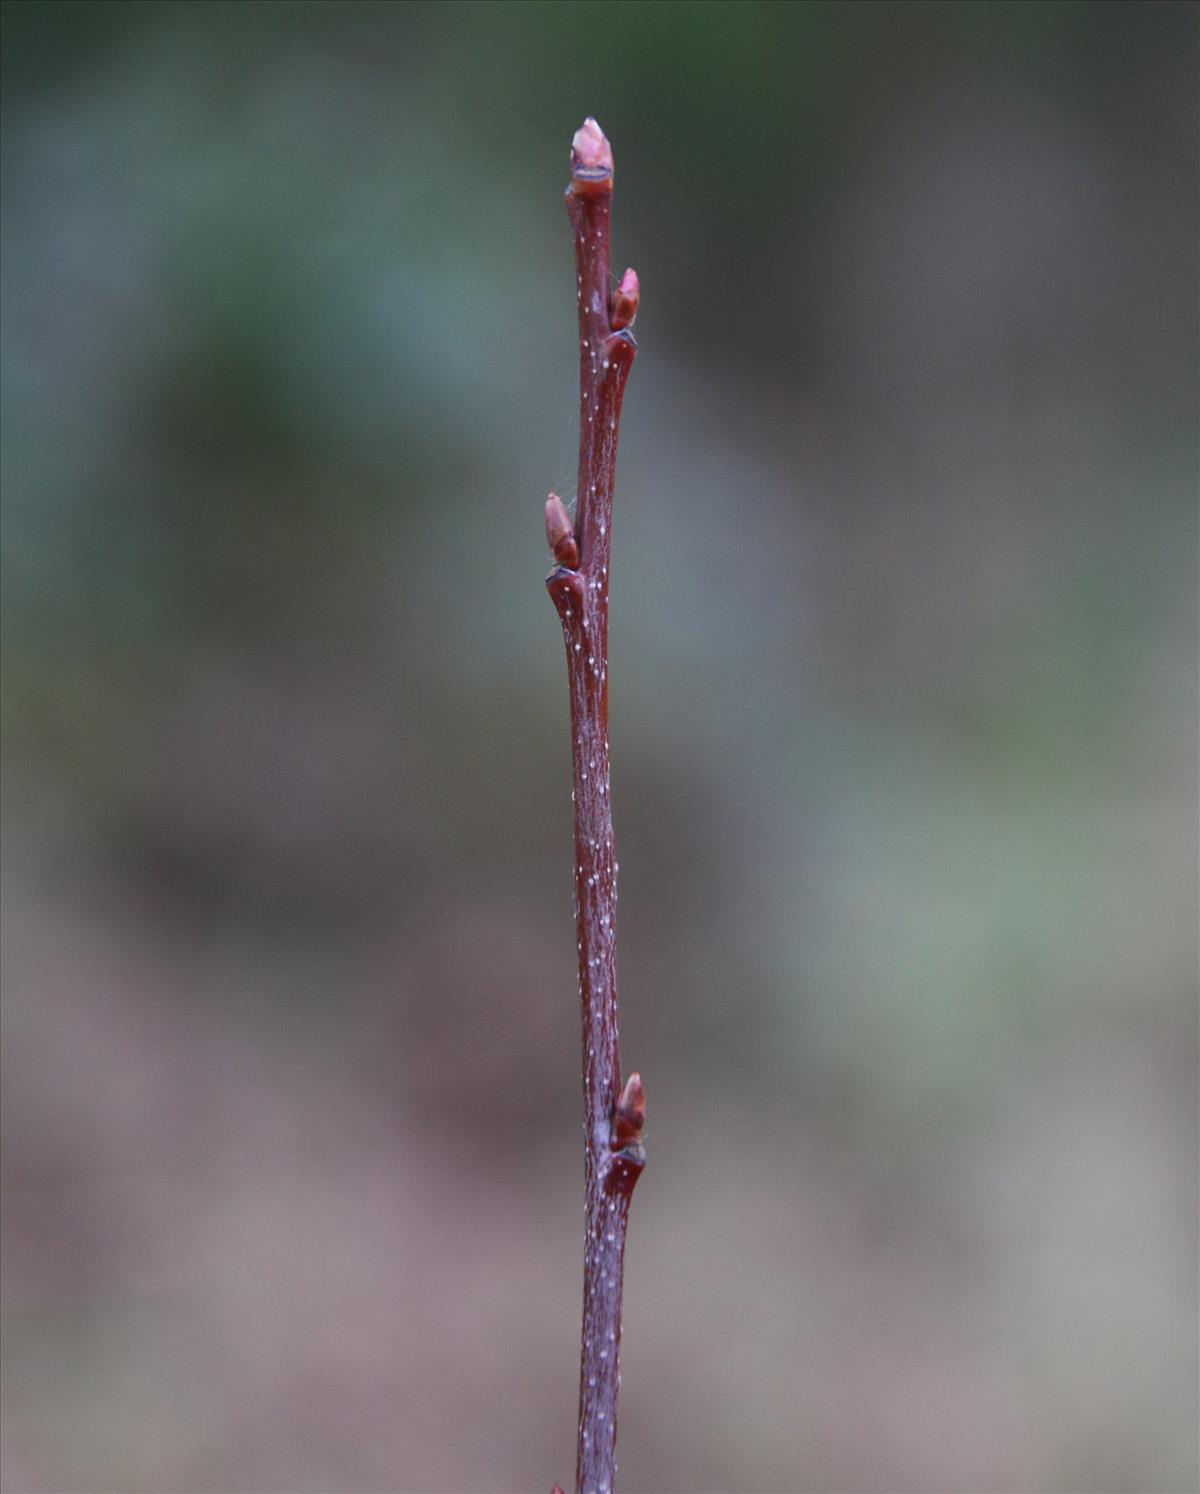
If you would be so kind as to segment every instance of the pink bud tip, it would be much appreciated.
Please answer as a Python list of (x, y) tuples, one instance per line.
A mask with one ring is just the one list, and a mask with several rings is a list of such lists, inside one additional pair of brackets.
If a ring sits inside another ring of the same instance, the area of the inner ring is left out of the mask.
[(545, 505), (545, 518), (547, 542), (557, 564), (571, 570), (577, 570), (579, 566), (579, 554), (572, 523), (561, 498), (550, 492)]
[(631, 324), (635, 318), (638, 310), (640, 291), (639, 281), (636, 271), (629, 267), (624, 273), (611, 299), (610, 324), (613, 331), (619, 331)]
[(609, 142), (595, 119), (589, 116), (573, 137), (570, 160), (571, 164), (572, 189), (579, 194), (606, 190), (611, 184), (613, 173), (613, 157)]

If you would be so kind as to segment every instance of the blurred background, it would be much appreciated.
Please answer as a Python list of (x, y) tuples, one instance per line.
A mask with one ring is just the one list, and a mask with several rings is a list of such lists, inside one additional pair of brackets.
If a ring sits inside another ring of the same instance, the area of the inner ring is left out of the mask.
[(624, 1061), (646, 1077), (650, 1163), (634, 1206), (627, 1261), (620, 1483), (627, 1491), (1183, 1491), (1197, 1489), (1196, 7), (1190, 4), (8, 4), (5, 7), (3, 159), (4, 687), (3, 1478), (10, 1491), (544, 1491), (573, 1472), (583, 1200), (566, 685), (540, 512), (548, 488), (573, 496), (577, 413), (573, 265), (562, 196), (572, 131), (594, 112), (616, 147), (614, 268), (641, 272), (640, 356), (626, 397), (613, 562), (611, 692)]

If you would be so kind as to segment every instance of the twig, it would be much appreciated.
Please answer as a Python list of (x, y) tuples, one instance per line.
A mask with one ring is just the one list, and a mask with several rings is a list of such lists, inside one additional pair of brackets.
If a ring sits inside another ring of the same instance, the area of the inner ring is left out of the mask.
[(552, 493), (545, 504), (547, 539), (557, 563), (546, 584), (561, 621), (566, 648), (573, 752), (576, 911), (583, 1042), (586, 1231), (576, 1494), (611, 1494), (615, 1470), (624, 1247), (630, 1199), (645, 1162), (641, 1141), (645, 1104), (638, 1074), (620, 1083), (615, 967), (617, 875), (610, 805), (607, 688), (608, 581), (613, 494), (621, 401), (637, 347), (629, 327), (637, 311), (639, 290), (636, 272), (628, 270), (610, 297), (610, 212), (613, 177), (612, 148), (594, 119), (588, 118), (573, 139), (566, 203), (574, 235), (580, 344), (580, 445), (576, 523), (573, 527), (561, 500)]

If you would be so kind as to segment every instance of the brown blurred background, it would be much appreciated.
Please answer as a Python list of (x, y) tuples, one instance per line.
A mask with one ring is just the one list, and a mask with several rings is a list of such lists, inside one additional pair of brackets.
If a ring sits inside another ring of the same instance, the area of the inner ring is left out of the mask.
[(3, 1477), (9, 1491), (544, 1491), (573, 1470), (582, 1205), (566, 697), (559, 631), (543, 589), (545, 491), (573, 493), (576, 419), (573, 264), (561, 197), (572, 130), (595, 112), (616, 148), (615, 263), (641, 272), (640, 356), (626, 400), (613, 565), (612, 698), (624, 1056), (647, 1080), (650, 1164), (634, 1206), (627, 1269), (620, 1483), (635, 1491), (1187, 1491), (1197, 1488), (1196, 9), (1192, 4), (98, 4), (8, 4), (4, 22), (4, 664)]

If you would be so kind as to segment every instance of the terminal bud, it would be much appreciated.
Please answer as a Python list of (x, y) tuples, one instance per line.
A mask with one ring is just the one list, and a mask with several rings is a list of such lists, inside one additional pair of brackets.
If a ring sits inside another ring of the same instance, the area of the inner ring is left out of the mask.
[(593, 117), (589, 116), (573, 137), (570, 159), (571, 167), (571, 190), (578, 194), (584, 195), (610, 190), (613, 174), (613, 159), (611, 147), (601, 128)]

